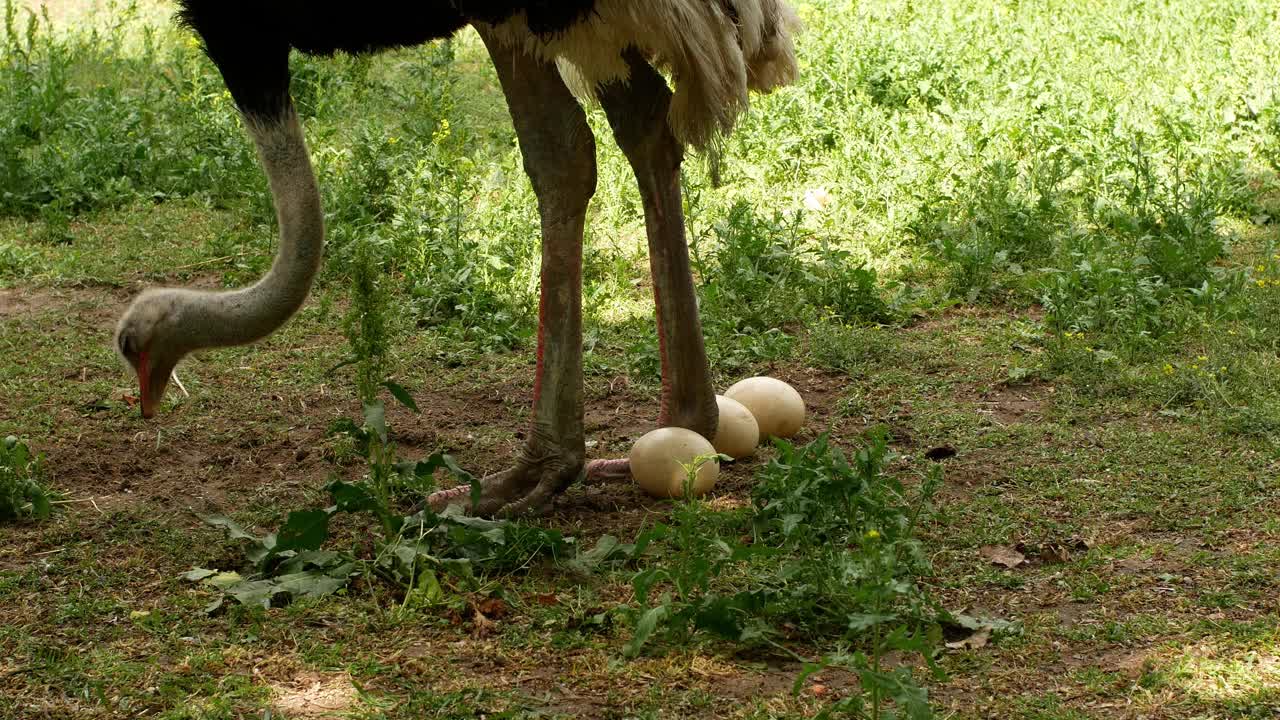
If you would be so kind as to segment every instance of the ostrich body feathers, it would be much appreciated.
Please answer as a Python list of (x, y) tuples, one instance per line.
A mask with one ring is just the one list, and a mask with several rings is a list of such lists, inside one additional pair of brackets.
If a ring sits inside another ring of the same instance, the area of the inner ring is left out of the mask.
[(766, 92), (793, 80), (797, 71), (791, 34), (799, 28), (798, 18), (783, 0), (370, 0), (357, 6), (329, 1), (284, 0), (251, 3), (244, 0), (181, 0), (180, 18), (200, 35), (241, 109), (247, 114), (275, 118), (288, 102), (288, 53), (292, 48), (308, 54), (370, 53), (451, 36), (467, 24), (489, 24), (502, 41), (544, 59), (556, 61), (570, 88), (588, 98), (601, 83), (627, 80), (623, 51), (634, 46), (673, 77), (675, 89), (669, 120), (674, 133), (683, 141), (702, 148), (730, 130), (737, 116), (747, 107), (748, 90)]

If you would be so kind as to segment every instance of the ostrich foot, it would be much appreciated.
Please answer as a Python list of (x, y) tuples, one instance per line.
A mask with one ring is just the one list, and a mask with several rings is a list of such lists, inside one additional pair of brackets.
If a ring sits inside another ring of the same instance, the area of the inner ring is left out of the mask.
[(586, 467), (585, 474), (588, 481), (596, 480), (601, 481), (623, 481), (631, 478), (629, 460), (625, 458), (620, 459), (598, 460), (589, 461)]
[[(480, 480), (481, 492), (479, 503), (468, 510), (478, 516), (515, 517), (536, 514), (550, 504), (552, 499), (583, 475), (583, 463), (552, 454), (539, 460), (520, 459), (514, 468), (487, 476)], [(449, 505), (470, 506), (471, 485), (463, 485), (435, 492), (428, 497), (427, 504), (439, 512)]]
[[(555, 496), (562, 492), (580, 476), (585, 475), (586, 479), (607, 482), (620, 482), (630, 478), (629, 460), (624, 459), (592, 460), (582, 469), (575, 470), (568, 464), (539, 467), (534, 463), (521, 463), (515, 468), (488, 476), (481, 480), (481, 501), (474, 514), (508, 517), (536, 514), (547, 507)], [(451, 504), (466, 505), (470, 503), (471, 485), (466, 484), (432, 493), (426, 503), (438, 513)]]

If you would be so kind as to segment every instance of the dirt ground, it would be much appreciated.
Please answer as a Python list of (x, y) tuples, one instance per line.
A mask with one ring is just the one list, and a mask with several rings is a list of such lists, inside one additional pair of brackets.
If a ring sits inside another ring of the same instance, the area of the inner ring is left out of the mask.
[[(685, 648), (606, 671), (617, 641), (565, 650), (511, 637), (553, 603), (577, 618), (630, 600), (626, 585), (575, 586), (556, 575), (534, 575), (515, 586), (517, 595), (481, 627), (467, 613), (420, 617), (409, 631), (397, 624), (390, 639), (370, 645), (348, 621), (341, 601), (315, 614), (271, 611), (264, 648), (212, 640), (228, 623), (182, 608), (209, 598), (176, 577), (191, 566), (235, 568), (238, 556), (196, 514), (246, 512), (267, 530), (289, 509), (315, 504), (328, 477), (359, 477), (361, 466), (339, 450), (327, 429), (336, 418), (357, 413), (345, 381), (320, 374), (297, 378), (302, 356), (343, 345), (333, 319), (307, 315), (258, 349), (198, 357), (185, 369), (194, 393), (145, 423), (129, 405), (130, 379), (102, 343), (132, 289), (91, 286), (0, 291), (0, 321), (38, 334), (53, 347), (80, 346), (85, 355), (31, 352), (16, 365), (27, 380), (54, 389), (47, 398), (27, 394), (0, 414), (0, 429), (36, 437), (54, 486), (69, 501), (53, 523), (9, 530), (0, 570), (21, 578), (44, 578), (0, 615), (11, 627), (44, 628), (79, 597), (86, 562), (116, 580), (104, 589), (114, 602), (110, 636), (134, 657), (170, 657), (154, 673), (181, 672), (180, 640), (138, 639), (118, 614), (126, 607), (174, 618), (206, 648), (217, 647), (222, 669), (205, 669), (203, 678), (248, 672), (289, 717), (321, 717), (330, 703), (351, 704), (346, 666), (374, 659), (396, 670), (389, 676), (360, 678), (361, 687), (395, 697), (408, 677), (456, 700), (460, 707), (509, 706), (512, 696), (562, 717), (619, 717), (646, 704), (642, 694), (617, 688), (620, 676), (676, 682), (651, 703), (666, 717), (702, 697), (729, 703), (715, 716), (740, 717), (751, 707), (803, 713), (818, 697), (788, 695), (798, 664), (729, 650)], [(982, 348), (980, 338), (1003, 320), (993, 312), (957, 311), (900, 331), (916, 386), (869, 399), (858, 389), (871, 379), (791, 364), (765, 370), (796, 386), (811, 410), (801, 442), (824, 432), (847, 444), (875, 423), (888, 428), (900, 457), (892, 471), (911, 475), (927, 464), (927, 451), (949, 455), (940, 503), (946, 516), (927, 529), (939, 575), (929, 581), (945, 607), (1023, 623), (1025, 638), (952, 657), (950, 681), (932, 686), (935, 698), (964, 717), (990, 717), (983, 707), (1039, 718), (1023, 704), (1009, 705), (1010, 690), (1090, 717), (1187, 717), (1187, 697), (1167, 688), (1126, 709), (1116, 694), (1167, 664), (1186, 665), (1176, 638), (1203, 642), (1206, 656), (1233, 652), (1196, 628), (1206, 622), (1255, 624), (1280, 612), (1276, 594), (1252, 593), (1246, 603), (1206, 609), (1192, 598), (1233, 582), (1232, 560), (1272, 548), (1267, 530), (1226, 529), (1207, 540), (1154, 516), (1104, 502), (1085, 515), (1060, 493), (1027, 490), (1026, 477), (1059, 477), (1064, 456), (1119, 449), (1132, 432), (1179, 433), (1177, 422), (1144, 413), (1098, 413), (1080, 428), (1054, 385), (997, 383), (927, 343)], [(499, 470), (523, 438), (533, 359), (519, 355), (459, 368), (407, 362), (400, 378), (425, 411), (421, 417), (396, 407), (388, 418), (401, 457), (416, 457), (444, 448), (475, 474)], [(541, 522), (589, 544), (605, 533), (627, 538), (668, 513), (669, 504), (648, 498), (629, 484), (595, 483), (569, 489)], [(587, 431), (593, 457), (621, 455), (650, 426), (658, 407), (651, 390), (619, 377), (588, 377)], [(68, 705), (29, 679), (14, 656), (1, 681), (37, 717), (94, 716), (93, 704)], [(980, 550), (953, 530), (973, 520), (1011, 524), (1002, 534), (1027, 559), (1011, 570), (984, 569)], [(770, 453), (726, 467), (711, 503), (727, 509), (749, 502), (753, 473)], [(61, 648), (91, 648), (105, 637), (72, 621)], [(829, 670), (813, 682), (835, 698), (855, 684), (846, 674)], [(315, 643), (347, 646), (341, 658), (312, 663)], [(1252, 511), (1280, 512), (1280, 503), (1274, 493), (1260, 495)], [(38, 594), (56, 600), (41, 614), (19, 609)], [(320, 623), (303, 654), (289, 646)], [(21, 427), (32, 418), (54, 418), (38, 428)], [(1100, 470), (1081, 460), (1073, 475)], [(1013, 506), (983, 514), (992, 501)], [(375, 593), (360, 604), (387, 602)]]

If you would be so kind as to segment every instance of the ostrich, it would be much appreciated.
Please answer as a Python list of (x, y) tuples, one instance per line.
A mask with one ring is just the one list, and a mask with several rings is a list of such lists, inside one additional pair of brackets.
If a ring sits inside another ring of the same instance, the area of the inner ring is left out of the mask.
[[(663, 381), (658, 424), (685, 427), (712, 438), (717, 424), (717, 409), (704, 347), (684, 231), (679, 174), (686, 145), (711, 152), (747, 105), (748, 90), (766, 92), (792, 81), (797, 71), (791, 36), (800, 23), (783, 0), (372, 0), (359, 8), (334, 2), (215, 0), (180, 0), (179, 20), (198, 34), (236, 103), (268, 178), (279, 224), (279, 250), (270, 271), (252, 287), (218, 293), (172, 288), (146, 290), (135, 299), (117, 324), (115, 348), (139, 378), (142, 417), (152, 418), (177, 363), (191, 351), (256, 342), (284, 324), (304, 302), (320, 263), (324, 232), (320, 198), (301, 128), (289, 94), (291, 49), (309, 54), (368, 53), (446, 38), (470, 24), (477, 30), (497, 70), (541, 216), (542, 262), (532, 429), (511, 468), (482, 479), (482, 501), (471, 510), (479, 514), (514, 515), (538, 510), (587, 470), (598, 474), (625, 475), (625, 461), (586, 462), (583, 416), (581, 266), (585, 213), (596, 184), (594, 139), (577, 96), (598, 99), (638, 182), (643, 204), (654, 289)], [(464, 494), (456, 489), (435, 494), (437, 507)], [(658, 70), (667, 70), (674, 81), (674, 91)]]

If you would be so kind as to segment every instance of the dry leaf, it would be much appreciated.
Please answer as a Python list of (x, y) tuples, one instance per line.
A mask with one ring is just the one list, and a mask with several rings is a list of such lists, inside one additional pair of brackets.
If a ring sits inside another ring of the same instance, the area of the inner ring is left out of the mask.
[(496, 623), (489, 619), (477, 609), (473, 614), (472, 618), (473, 630), (473, 637), (480, 639), (488, 637), (493, 633)]
[(1064, 541), (1049, 541), (1039, 545), (1027, 545), (1020, 543), (1014, 547), (1028, 557), (1034, 557), (1044, 564), (1057, 564), (1070, 562), (1074, 554), (1087, 552), (1090, 546), (1088, 542), (1076, 536), (1074, 536)]
[(498, 619), (508, 614), (508, 605), (500, 598), (494, 598), (487, 598), (475, 604), (474, 608), (477, 613), (491, 618)]
[(1042, 561), (1046, 563), (1068, 563), (1071, 559), (1071, 554), (1070, 550), (1067, 546), (1059, 544), (1050, 543), (1041, 546), (1039, 556)]
[(1026, 557), (1013, 546), (998, 546), (989, 545), (981, 547), (979, 551), (982, 557), (994, 564), (1010, 569), (1016, 568), (1026, 562)]
[(958, 650), (969, 649), (975, 650), (985, 647), (990, 639), (992, 631), (992, 627), (982, 627), (968, 637), (958, 641), (946, 643), (948, 649)]

